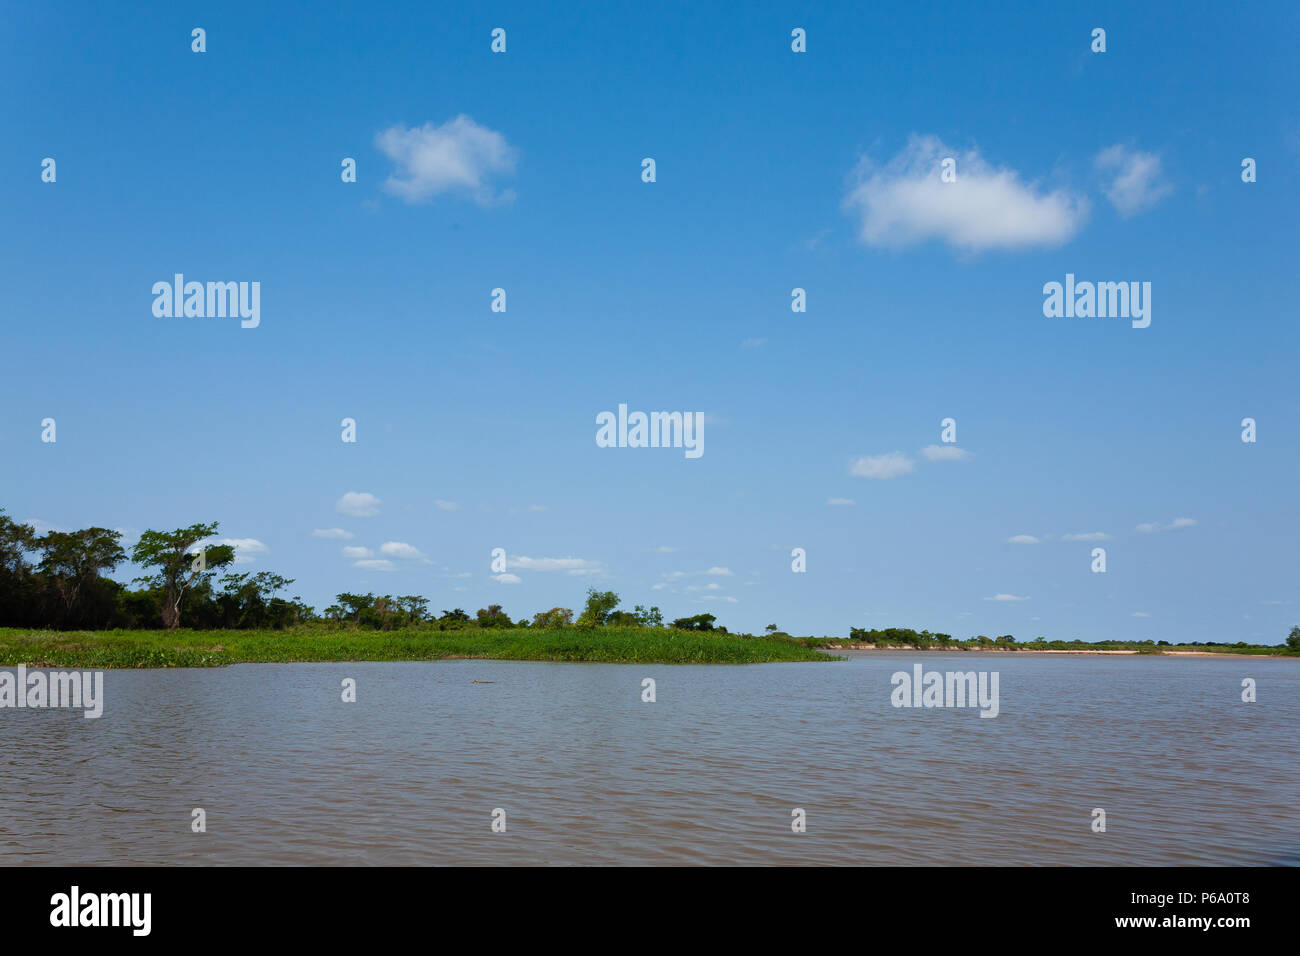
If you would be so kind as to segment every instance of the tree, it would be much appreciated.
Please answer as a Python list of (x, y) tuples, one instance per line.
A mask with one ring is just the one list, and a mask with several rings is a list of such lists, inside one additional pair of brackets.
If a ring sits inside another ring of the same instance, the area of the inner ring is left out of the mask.
[(110, 570), (127, 558), (120, 544), (120, 532), (97, 527), (72, 532), (51, 531), (35, 543), (43, 555), (38, 570), (49, 578), (63, 603), (66, 616), (72, 619), (79, 597), (100, 575), (101, 571)]
[(428, 616), (428, 599), (418, 595), (398, 596), (397, 603), (407, 618), (407, 623), (419, 623), (425, 621)]
[(768, 633), (774, 633), (780, 630), (777, 624), (768, 624), (764, 630)]
[(558, 628), (571, 626), (573, 622), (573, 610), (567, 608), (555, 607), (547, 611), (537, 613), (532, 619), (532, 626), (539, 628)]
[(501, 605), (494, 604), (485, 609), (479, 609), (476, 613), (479, 628), (511, 628), (513, 624), (512, 619), (503, 610)]
[(36, 533), (32, 525), (16, 523), (0, 509), (0, 625), (23, 626), (39, 624), (39, 583), (33, 574), (26, 555), (35, 549)]
[(1292, 626), (1286, 641), (1287, 645), (1291, 650), (1300, 651), (1300, 625)]
[(618, 605), (620, 600), (617, 594), (611, 591), (600, 592), (591, 587), (588, 591), (585, 607), (577, 622), (578, 627), (590, 627), (603, 626)]
[(19, 524), (13, 520), (0, 508), (0, 573), (7, 573), (11, 575), (18, 575), (28, 573), (30, 569), (25, 555), (35, 549), (37, 539), (35, 530), (30, 524)]
[(162, 622), (166, 629), (176, 629), (180, 622), (180, 606), (186, 591), (221, 567), (234, 561), (234, 547), (227, 545), (202, 543), (217, 532), (219, 524), (215, 522), (208, 524), (196, 524), (169, 532), (146, 530), (133, 548), (132, 561), (144, 567), (158, 569), (155, 575), (136, 579), (163, 590)]
[(679, 630), (708, 631), (714, 630), (715, 615), (706, 613), (691, 617), (675, 619), (672, 623), (671, 628)]
[(637, 620), (638, 626), (649, 627), (660, 627), (663, 623), (662, 613), (656, 605), (648, 608), (638, 605), (634, 609), (634, 614)]
[(222, 625), (238, 628), (284, 627), (298, 616), (293, 605), (275, 597), (275, 593), (286, 588), (294, 581), (268, 571), (255, 573), (227, 574), (220, 580), (224, 591), (215, 598), (222, 611)]

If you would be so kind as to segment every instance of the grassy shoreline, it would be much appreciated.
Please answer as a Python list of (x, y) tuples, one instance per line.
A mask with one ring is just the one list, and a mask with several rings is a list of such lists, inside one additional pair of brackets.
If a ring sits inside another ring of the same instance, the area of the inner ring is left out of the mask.
[(0, 628), (0, 666), (25, 665), (64, 668), (124, 668), (213, 667), (239, 663), (362, 661), (412, 661), (462, 658), (566, 662), (685, 664), (740, 664), (774, 662), (831, 661), (838, 659), (790, 638), (726, 635), (658, 628), (467, 629), (444, 631), (428, 628), (409, 628), (389, 631), (303, 628), (274, 631), (239, 630), (217, 631), (162, 630), (66, 631), (37, 631)]
[(282, 630), (141, 630), (61, 631), (0, 628), (0, 666), (109, 669), (116, 668), (215, 667), (233, 664), (354, 661), (421, 661), (455, 659), (667, 664), (738, 664), (840, 660), (834, 651), (859, 650), (1041, 654), (1116, 654), (1136, 656), (1297, 656), (1284, 648), (1211, 646), (1192, 644), (1154, 646), (1109, 642), (1088, 645), (1071, 642), (992, 644), (929, 641), (918, 644), (861, 643), (841, 638), (792, 637), (784, 634), (759, 636), (638, 627), (481, 629), (474, 627), (451, 630), (417, 627), (387, 631), (306, 625)]

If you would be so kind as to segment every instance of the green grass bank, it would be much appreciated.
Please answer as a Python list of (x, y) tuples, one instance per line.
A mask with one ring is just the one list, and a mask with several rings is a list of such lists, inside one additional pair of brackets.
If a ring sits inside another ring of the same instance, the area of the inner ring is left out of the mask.
[(411, 628), (388, 631), (305, 627), (271, 631), (245, 630), (198, 631), (184, 630), (37, 631), (0, 628), (0, 666), (18, 665), (88, 669), (121, 668), (211, 667), (250, 662), (404, 661), (458, 658), (572, 662), (687, 664), (741, 664), (771, 662), (827, 661), (837, 659), (790, 638), (711, 634), (660, 628), (469, 629), (445, 631), (428, 628)]

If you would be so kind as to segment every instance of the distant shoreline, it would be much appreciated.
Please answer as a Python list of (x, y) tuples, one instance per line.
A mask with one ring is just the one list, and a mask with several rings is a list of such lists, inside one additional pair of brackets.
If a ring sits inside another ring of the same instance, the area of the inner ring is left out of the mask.
[(1021, 645), (1012, 648), (998, 647), (985, 647), (961, 645), (948, 646), (934, 645), (930, 646), (855, 644), (821, 644), (819, 649), (828, 650), (898, 651), (981, 653), (1082, 655), (1115, 655), (1153, 657), (1182, 656), (1196, 657), (1251, 658), (1282, 658), (1295, 656), (1279, 652), (1269, 654), (1223, 651), (1175, 650), (1162, 649), (1146, 653), (1131, 649), (1067, 649), (1037, 648)]

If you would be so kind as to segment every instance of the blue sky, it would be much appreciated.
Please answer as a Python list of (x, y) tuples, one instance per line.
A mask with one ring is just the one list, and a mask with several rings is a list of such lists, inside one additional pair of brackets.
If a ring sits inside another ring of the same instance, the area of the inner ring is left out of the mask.
[[(842, 634), (851, 626), (909, 626), (966, 635), (1279, 641), (1300, 618), (1295, 230), (1300, 142), (1294, 6), (1261, 2), (1232, 15), (1209, 4), (971, 5), (752, 4), (743, 15), (723, 5), (279, 4), (11, 5), (0, 28), (3, 324), (0, 508), (45, 527), (169, 528), (217, 519), (246, 561), (298, 579), (291, 592), (322, 608), (341, 590), (426, 594), (435, 609), (502, 604), (516, 619), (554, 605), (579, 607), (589, 585), (677, 616), (711, 611), (730, 628)], [(151, 287), (180, 271), (188, 280), (261, 282), (261, 325), (244, 330), (236, 318), (156, 318)], [(631, 409), (705, 412), (705, 451), (596, 447), (596, 415), (622, 403)], [(1153, 321), (1044, 317), (1042, 286), (1070, 273), (1082, 280), (1151, 282)], [(926, 460), (950, 416), (964, 460)], [(359, 516), (347, 493), (374, 496), (377, 514)], [(509, 578), (493, 577), (491, 549), (506, 549)], [(957, 182), (941, 183), (936, 160), (955, 157)], [(357, 160), (357, 183), (340, 181), (342, 158)], [(340, 441), (342, 418), (357, 420), (357, 443)], [(1257, 419), (1258, 441), (1241, 442), (1242, 418)], [(206, 29), (207, 52), (191, 52), (191, 28)], [(793, 547), (807, 550), (807, 573), (791, 572)], [(490, 52), (492, 28), (506, 29), (506, 53)], [(1242, 158), (1256, 159), (1258, 182), (1242, 183)], [(791, 52), (793, 28), (807, 30), (807, 53)], [(1096, 546), (1107, 549), (1107, 573), (1089, 569)], [(790, 311), (793, 288), (807, 290), (807, 312)], [(1106, 29), (1106, 53), (1090, 52), (1094, 27)], [(45, 417), (57, 420), (57, 442), (40, 441)], [(507, 290), (507, 312), (489, 310), (496, 287)], [(56, 159), (57, 181), (41, 182), (43, 158)], [(642, 158), (656, 159), (656, 182), (642, 182)]]

